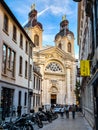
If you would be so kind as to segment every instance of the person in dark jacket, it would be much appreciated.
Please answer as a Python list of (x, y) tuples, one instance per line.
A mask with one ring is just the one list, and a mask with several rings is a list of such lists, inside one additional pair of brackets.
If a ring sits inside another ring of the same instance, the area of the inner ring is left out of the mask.
[(60, 111), (62, 119), (64, 116), (64, 112), (65, 110), (63, 105), (62, 104)]
[(72, 116), (74, 120), (75, 119), (75, 115), (76, 109), (75, 105), (73, 104), (71, 108), (72, 112)]

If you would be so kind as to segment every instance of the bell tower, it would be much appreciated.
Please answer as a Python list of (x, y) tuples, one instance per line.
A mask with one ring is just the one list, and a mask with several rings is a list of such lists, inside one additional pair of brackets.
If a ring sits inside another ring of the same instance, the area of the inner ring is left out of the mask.
[(35, 4), (34, 4), (32, 5), (31, 6), (31, 10), (28, 15), (28, 23), (24, 26), (24, 30), (25, 29), (27, 33), (30, 37), (34, 43), (37, 49), (41, 49), (42, 47), (42, 36), (43, 28), (41, 23), (37, 21), (37, 10), (35, 8)]
[(54, 42), (55, 40), (55, 46), (59, 47), (61, 49), (67, 53), (70, 53), (73, 57), (74, 55), (74, 36), (73, 31), (72, 33), (69, 29), (69, 21), (67, 20), (65, 14), (62, 18), (62, 21), (60, 23), (60, 31), (56, 34), (55, 38)]

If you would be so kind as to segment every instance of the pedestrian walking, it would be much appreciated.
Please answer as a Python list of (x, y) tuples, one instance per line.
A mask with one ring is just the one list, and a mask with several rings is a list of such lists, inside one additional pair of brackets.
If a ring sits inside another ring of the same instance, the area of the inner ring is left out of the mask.
[(75, 119), (75, 115), (76, 109), (75, 105), (73, 104), (71, 108), (72, 114), (72, 118)]
[(69, 118), (69, 106), (67, 105), (65, 105), (65, 110), (66, 118)]
[(65, 109), (64, 108), (62, 104), (60, 111), (62, 119), (64, 117), (64, 113)]
[(22, 106), (20, 104), (17, 108), (17, 113), (19, 117), (21, 116), (21, 112)]

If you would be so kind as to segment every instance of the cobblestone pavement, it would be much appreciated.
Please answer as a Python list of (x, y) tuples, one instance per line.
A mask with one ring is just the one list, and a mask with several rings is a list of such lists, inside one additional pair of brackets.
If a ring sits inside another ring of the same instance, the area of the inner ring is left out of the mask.
[(72, 116), (70, 112), (69, 119), (66, 119), (65, 114), (63, 119), (62, 117), (61, 119), (60, 114), (58, 118), (59, 119), (54, 120), (52, 123), (44, 122), (43, 121), (44, 125), (43, 128), (37, 128), (37, 127), (33, 129), (35, 130), (39, 130), (37, 129), (42, 130), (92, 130), (88, 123), (82, 115), (81, 113), (76, 113), (76, 115), (75, 119), (72, 119)]

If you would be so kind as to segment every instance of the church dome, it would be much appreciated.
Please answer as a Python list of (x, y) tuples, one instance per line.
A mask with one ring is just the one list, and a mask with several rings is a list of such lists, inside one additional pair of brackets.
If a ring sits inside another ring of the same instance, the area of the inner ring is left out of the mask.
[(29, 27), (33, 27), (37, 25), (42, 29), (43, 29), (43, 27), (41, 23), (37, 21), (37, 10), (35, 9), (35, 5), (34, 3), (31, 7), (31, 10), (29, 14), (28, 15), (29, 19), (28, 22), (24, 27), (24, 28)]
[(63, 20), (60, 24), (61, 27), (64, 28), (62, 27), (68, 26), (69, 22), (68, 20)]
[(32, 21), (31, 26), (33, 27), (37, 25), (42, 29), (43, 29), (43, 27), (41, 23), (39, 21), (38, 23), (36, 19)]
[(55, 36), (55, 40), (57, 40), (57, 39), (60, 35), (61, 37), (66, 36), (69, 34), (73, 36), (74, 38), (74, 36), (73, 32), (70, 31), (68, 27), (69, 21), (65, 19), (67, 18), (64, 16), (63, 15), (62, 20), (60, 23), (60, 29), (59, 34), (58, 32)]
[(66, 28), (66, 32), (63, 30), (62, 30), (58, 33), (56, 34), (55, 39), (56, 40), (59, 36), (64, 37), (62, 36), (67, 36), (69, 34), (73, 36), (74, 38), (74, 36), (73, 32), (67, 29)]
[(31, 10), (31, 12), (27, 15), (30, 17), (35, 17), (37, 14), (37, 10), (33, 9), (35, 10)]

